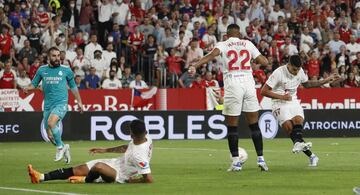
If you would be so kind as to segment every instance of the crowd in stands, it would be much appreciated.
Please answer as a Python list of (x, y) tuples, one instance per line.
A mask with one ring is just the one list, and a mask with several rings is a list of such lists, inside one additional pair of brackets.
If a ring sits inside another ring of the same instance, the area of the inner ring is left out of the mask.
[(147, 86), (193, 88), (219, 87), (223, 86), (221, 70), (223, 66), (222, 61), (216, 60), (197, 70), (192, 65), (213, 49), (217, 42), (227, 40), (226, 29), (229, 24), (239, 24), (242, 38), (252, 41), (263, 55), (268, 58), (269, 65), (263, 67), (252, 62), (253, 74), (258, 88), (263, 85), (274, 69), (287, 63), (290, 55), (299, 54), (302, 59), (304, 69), (310, 80), (321, 80), (333, 73), (338, 73), (342, 78), (341, 82), (323, 87), (360, 87), (360, 2), (353, 0), (207, 0), (0, 0), (0, 88), (21, 88), (29, 84), (40, 65), (47, 64), (47, 49), (56, 46), (61, 52), (61, 64), (70, 66), (73, 70), (76, 82), (80, 89), (92, 89), (149, 88)]

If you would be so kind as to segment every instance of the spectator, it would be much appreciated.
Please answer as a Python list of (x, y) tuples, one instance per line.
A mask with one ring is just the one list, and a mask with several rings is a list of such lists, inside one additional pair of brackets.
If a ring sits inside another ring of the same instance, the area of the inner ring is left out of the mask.
[[(105, 64), (104, 64), (106, 68), (110, 67), (111, 62), (114, 57), (115, 59), (117, 55), (116, 54), (113, 50), (113, 44), (111, 40), (110, 39), (107, 45), (106, 50), (103, 51), (102, 56), (104, 58), (105, 62)], [(112, 36), (108, 38), (113, 38)]]
[(96, 34), (92, 34), (90, 38), (90, 43), (86, 45), (84, 52), (85, 58), (87, 58), (87, 60), (91, 60), (94, 59), (94, 53), (97, 49), (98, 50), (102, 51), (102, 49), (101, 45), (97, 43), (97, 36)]
[(243, 12), (241, 12), (240, 15), (240, 17), (236, 19), (236, 24), (240, 27), (240, 31), (243, 36), (246, 34), (246, 26), (247, 28), (250, 24), (250, 22), (248, 18), (247, 18), (245, 13)]
[(198, 74), (194, 77), (196, 77), (194, 81), (191, 83), (190, 88), (195, 88), (202, 89), (206, 88), (206, 84), (204, 79), (202, 79), (201, 75)]
[(214, 90), (218, 90), (220, 89), (218, 81), (213, 78), (213, 73), (209, 71), (208, 70), (205, 74), (205, 84), (206, 88), (210, 88)]
[(79, 28), (79, 24), (80, 16), (79, 10), (77, 9), (75, 5), (76, 1), (74, 0), (70, 0), (69, 2), (68, 0), (68, 4), (64, 9), (64, 10), (62, 18), (62, 22), (68, 25), (69, 27), (74, 28)]
[(286, 36), (285, 40), (285, 44), (281, 46), (282, 51), (284, 52), (284, 50), (288, 50), (288, 54), (291, 56), (292, 55), (298, 54), (298, 52), (297, 47), (293, 44), (291, 42), (291, 37), (287, 36)]
[(129, 6), (126, 1), (120, 0), (116, 0), (117, 3), (113, 5), (113, 15), (112, 13), (114, 23), (116, 23), (120, 25), (125, 25), (128, 19), (130, 19), (130, 10)]
[(306, 65), (306, 69), (308, 77), (311, 78), (317, 78), (314, 80), (318, 80), (318, 79), (320, 75), (320, 63), (316, 54), (314, 51), (311, 51), (310, 54), (310, 58)]
[(0, 57), (0, 61), (5, 62), (5, 60), (9, 59), (10, 55), (10, 49), (13, 47), (12, 40), (10, 33), (11, 33), (13, 28), (8, 24), (4, 23), (3, 23), (1, 27), (0, 38), (0, 52), (1, 50)]
[(134, 80), (135, 80), (135, 76), (131, 73), (131, 68), (130, 66), (126, 66), (124, 69), (124, 75), (123, 73), (121, 80), (123, 89), (124, 88), (129, 88), (130, 83)]
[(88, 89), (99, 89), (100, 87), (100, 79), (97, 75), (96, 73), (96, 69), (93, 67), (91, 67), (90, 70), (90, 74), (85, 77), (85, 82), (87, 90)]
[[(112, 4), (108, 1), (110, 0), (101, 0), (103, 1), (97, 0), (98, 14), (98, 34), (99, 42), (101, 46), (105, 46), (106, 42), (105, 39), (105, 35), (106, 31), (109, 32), (111, 32), (112, 28), (111, 21), (113, 11), (112, 10)], [(86, 49), (85, 51), (85, 56), (86, 54)]]
[(346, 44), (350, 42), (350, 38), (351, 34), (352, 34), (351, 29), (350, 30), (347, 22), (345, 19), (341, 25), (339, 30), (340, 40), (344, 42)]
[(41, 64), (40, 64), (42, 60), (41, 61), (42, 57), (41, 55), (36, 59), (35, 59), (34, 63), (31, 65), (28, 73), (30, 79), (32, 80), (34, 77), (37, 71)]
[(187, 88), (191, 87), (192, 82), (195, 80), (196, 80), (196, 71), (195, 67), (191, 66), (190, 66), (187, 71), (182, 74), (178, 81), (179, 86), (182, 88)]
[(349, 52), (350, 60), (351, 64), (356, 58), (356, 55), (359, 51), (360, 53), (360, 44), (356, 42), (356, 37), (353, 35), (351, 35), (350, 38), (350, 44), (349, 42), (346, 46), (346, 50), (350, 51)]
[(129, 88), (142, 89), (149, 88), (147, 84), (146, 85), (145, 81), (142, 80), (142, 74), (140, 73), (136, 73), (135, 78), (135, 80), (131, 81), (129, 85)]
[(350, 65), (350, 59), (348, 54), (347, 53), (345, 44), (344, 46), (343, 44), (340, 48), (340, 54), (339, 52), (336, 56), (336, 67), (339, 67), (343, 65), (346, 67), (349, 67)]
[(97, 76), (101, 79), (104, 75), (106, 69), (110, 67), (106, 65), (106, 61), (105, 60), (102, 56), (102, 51), (98, 50), (97, 49), (94, 53), (94, 59), (90, 60), (90, 66), (95, 68)]
[[(120, 67), (116, 58), (113, 58), (110, 63), (110, 68), (107, 69), (105, 74), (105, 78), (109, 78), (110, 76), (110, 71), (115, 71), (116, 75), (115, 73), (115, 78), (117, 79), (121, 79), (122, 77), (122, 69)], [(123, 56), (121, 59), (122, 60), (124, 60)]]
[[(34, 24), (31, 26), (31, 30), (30, 32), (27, 36), (28, 39), (30, 43), (31, 48), (37, 49), (36, 50), (38, 54), (41, 50), (40, 39), (41, 38), (40, 29), (36, 26)], [(25, 45), (25, 40), (24, 42), (24, 47)]]
[(309, 35), (309, 31), (308, 27), (304, 27), (303, 30), (302, 35), (301, 33), (300, 44), (300, 51), (305, 51), (303, 52), (308, 53), (314, 45), (314, 41), (312, 37)]
[[(175, 41), (176, 41), (173, 35), (172, 34), (171, 30), (170, 28), (166, 28), (165, 31), (165, 37), (162, 39), (161, 44), (167, 52), (168, 50), (176, 46)], [(180, 39), (180, 43), (177, 44), (180, 44), (181, 42), (181, 41)], [(184, 38), (184, 34), (183, 32), (183, 36)]]
[(90, 65), (90, 61), (86, 58), (85, 57), (83, 54), (83, 52), (82, 48), (78, 47), (77, 49), (76, 47), (76, 56), (72, 63), (73, 67), (77, 67), (81, 70), (84, 70), (85, 71), (89, 69)]
[(340, 47), (342, 46), (346, 46), (346, 44), (341, 40), (340, 39), (340, 35), (337, 31), (336, 33), (335, 31), (333, 40), (329, 41), (329, 44), (328, 42), (331, 51), (335, 53), (336, 54), (340, 53)]
[(75, 78), (75, 82), (78, 89), (86, 89), (86, 87), (83, 81), (81, 76), (80, 75), (76, 75)]
[(18, 58), (21, 59), (26, 58), (24, 57), (28, 58), (30, 64), (32, 64), (38, 55), (38, 53), (36, 49), (32, 47), (31, 48), (30, 42), (29, 40), (25, 40), (24, 42), (24, 46), (20, 51), (18, 54)]
[(268, 17), (268, 21), (270, 22), (277, 23), (278, 21), (278, 19), (281, 15), (281, 17), (285, 18), (285, 16), (284, 12), (280, 10), (280, 6), (279, 4), (275, 4), (273, 9), (270, 13)]
[(143, 46), (144, 39), (144, 35), (139, 31), (139, 27), (136, 27), (135, 30), (135, 32), (131, 34), (130, 35), (128, 39), (128, 44), (131, 49), (131, 65), (134, 67), (136, 67), (136, 63), (138, 62), (138, 59), (137, 59), (140, 54), (140, 48), (142, 44)]
[[(180, 56), (184, 56), (186, 49), (189, 43), (189, 40), (186, 38), (185, 33), (184, 31), (180, 31), (179, 33), (179, 37), (176, 39), (175, 43), (175, 47), (177, 50), (177, 55)], [(170, 51), (171, 48), (167, 48), (167, 51)]]
[(0, 89), (16, 89), (16, 72), (11, 69), (12, 67), (12, 63), (10, 60), (6, 60), (4, 65), (4, 69), (0, 71)]
[(13, 44), (14, 42), (14, 47), (16, 51), (17, 55), (18, 54), (20, 50), (24, 47), (24, 41), (27, 40), (27, 37), (22, 34), (21, 28), (17, 28), (15, 31), (15, 35), (12, 38)]
[(144, 19), (144, 23), (143, 24), (139, 26), (139, 31), (143, 34), (145, 39), (147, 39), (149, 35), (152, 35), (154, 33), (155, 29), (155, 27), (150, 23), (150, 19), (149, 17), (145, 17)]
[(174, 88), (176, 86), (176, 82), (178, 79), (178, 78), (182, 72), (181, 73), (182, 68), (182, 64), (183, 62), (184, 64), (185, 60), (178, 56), (176, 56), (176, 50), (174, 47), (172, 50), (171, 48), (170, 56), (166, 58), (166, 60), (168, 72), (170, 76), (170, 86)]
[(95, 21), (93, 13), (93, 8), (92, 8), (90, 0), (82, 0), (82, 2), (79, 19), (79, 28), (85, 33), (90, 34), (91, 30), (91, 22)]
[(109, 75), (110, 73), (109, 78), (107, 78), (103, 81), (102, 86), (103, 89), (121, 89), (122, 87), (120, 80), (116, 78), (116, 74), (115, 70), (110, 70)]
[(30, 85), (31, 83), (31, 81), (29, 77), (27, 76), (26, 71), (25, 72), (24, 70), (20, 72), (20, 78), (19, 76), (16, 80), (17, 88), (22, 89)]
[(348, 77), (345, 82), (345, 87), (359, 87), (359, 83), (356, 81), (354, 73), (350, 72), (349, 74), (348, 72)]
[(198, 45), (198, 41), (197, 39), (193, 39), (190, 44), (190, 48), (189, 48), (187, 53), (186, 56), (186, 63), (185, 68), (187, 68), (198, 61), (199, 60), (203, 57), (203, 53), (202, 49), (200, 49)]
[(221, 41), (224, 41), (223, 38), (224, 35), (226, 35), (227, 31), (228, 24), (229, 26), (230, 24), (229, 20), (228, 22), (228, 17), (224, 16), (221, 21), (218, 25), (218, 33), (219, 37), (217, 38)]
[(255, 19), (259, 19), (260, 21), (264, 21), (264, 13), (261, 6), (260, 7), (260, 2), (257, 1), (259, 0), (252, 0), (250, 5), (247, 9), (246, 12), (246, 14), (250, 21), (253, 21)]
[(216, 36), (213, 34), (215, 33), (213, 27), (211, 26), (207, 28), (209, 29), (208, 30), (206, 34), (202, 37), (202, 41), (204, 42), (205, 46), (205, 53), (207, 53), (213, 50), (217, 42)]
[(143, 47), (143, 53), (142, 57), (143, 63), (143, 69), (142, 69), (145, 74), (145, 80), (150, 81), (152, 77), (152, 71), (154, 63), (153, 59), (157, 49), (156, 41), (154, 36), (153, 35), (149, 35), (147, 42)]

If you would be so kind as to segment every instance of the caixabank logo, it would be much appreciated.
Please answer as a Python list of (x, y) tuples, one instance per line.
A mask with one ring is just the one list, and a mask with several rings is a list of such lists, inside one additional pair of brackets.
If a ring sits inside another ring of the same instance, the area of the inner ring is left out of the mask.
[(260, 116), (259, 121), (259, 126), (263, 137), (268, 139), (272, 139), (276, 137), (279, 127), (277, 121), (271, 112), (265, 112)]

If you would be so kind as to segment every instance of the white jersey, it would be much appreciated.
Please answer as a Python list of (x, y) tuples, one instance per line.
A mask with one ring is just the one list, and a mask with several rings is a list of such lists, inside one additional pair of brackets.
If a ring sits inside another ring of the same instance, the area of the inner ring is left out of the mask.
[(139, 145), (135, 145), (132, 140), (128, 145), (128, 147), (123, 157), (121, 157), (120, 164), (120, 172), (119, 179), (122, 180), (127, 180), (132, 176), (133, 176), (137, 174), (150, 174), (151, 172), (150, 166), (150, 162), (152, 155), (152, 149), (153, 147), (151, 137), (150, 139), (147, 135), (147, 140), (146, 142)]
[[(271, 87), (273, 92), (277, 94), (283, 95), (287, 93), (291, 96), (293, 101), (297, 101), (297, 89), (301, 83), (304, 83), (308, 81), (308, 78), (304, 72), (302, 68), (301, 67), (297, 75), (294, 75), (289, 72), (287, 68), (287, 65), (283, 65), (275, 70), (271, 75), (267, 81), (266, 84), (270, 87)], [(276, 99), (271, 100), (275, 103), (275, 102), (280, 103), (284, 103), (287, 101)]]
[(251, 41), (246, 40), (233, 37), (230, 37), (228, 40), (220, 42), (215, 45), (215, 48), (218, 48), (220, 51), (220, 60), (223, 65), (222, 69), (224, 74), (224, 79), (227, 73), (244, 73), (252, 76), (251, 60), (256, 58), (262, 54), (259, 51)]

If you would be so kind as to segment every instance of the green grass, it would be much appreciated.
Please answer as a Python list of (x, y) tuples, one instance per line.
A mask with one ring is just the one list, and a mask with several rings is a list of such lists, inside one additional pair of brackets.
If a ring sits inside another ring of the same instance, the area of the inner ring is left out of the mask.
[[(251, 139), (240, 139), (240, 146), (248, 150), (249, 158), (241, 172), (233, 173), (226, 172), (230, 162), (226, 140), (216, 141), (207, 140), (203, 141), (154, 141), (154, 148), (151, 166), (155, 182), (149, 185), (145, 184), (70, 184), (65, 181), (55, 181), (34, 185), (29, 182), (26, 170), (27, 163), (33, 164), (34, 168), (44, 172), (65, 166), (62, 162), (56, 163), (52, 161), (55, 152), (54, 148), (49, 144), (41, 142), (23, 143), (0, 143), (0, 186), (41, 190), (87, 194), (193, 194), (219, 194), (223, 195), (234, 194), (287, 194), (339, 194), (352, 194), (352, 188), (360, 185), (360, 138), (333, 138), (329, 139), (306, 139), (313, 142), (313, 150), (320, 158), (319, 167), (315, 168), (307, 167), (308, 159), (302, 154), (295, 155), (290, 152), (292, 146), (289, 139), (277, 139), (264, 142), (265, 155), (270, 171), (262, 173), (256, 165), (256, 158)], [(71, 165), (77, 165), (92, 159), (116, 157), (116, 154), (109, 154), (90, 156), (87, 151), (90, 147), (99, 146), (108, 147), (125, 143), (120, 141), (113, 142), (107, 141), (87, 142), (70, 142), (73, 160)], [(20, 192), (0, 189), (0, 194), (39, 194), (32, 192)]]

